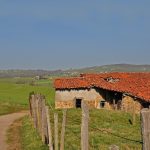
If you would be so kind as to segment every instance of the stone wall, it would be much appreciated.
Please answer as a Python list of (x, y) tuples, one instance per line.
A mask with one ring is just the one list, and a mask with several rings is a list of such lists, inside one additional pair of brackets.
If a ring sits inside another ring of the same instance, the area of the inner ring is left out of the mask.
[[(87, 103), (90, 108), (100, 108), (100, 101), (105, 100), (105, 104), (104, 108), (107, 109), (114, 109), (113, 101), (114, 97), (113, 98), (113, 94), (112, 90), (111, 92), (106, 90), (96, 89), (79, 89), (77, 90), (73, 89), (71, 90), (56, 90), (55, 97), (55, 108), (74, 108), (75, 106), (75, 99), (83, 99)], [(121, 97), (123, 98), (118, 101), (116, 101), (116, 108), (119, 109), (120, 109), (126, 112), (130, 112), (132, 113), (135, 107), (135, 113), (139, 113), (143, 106), (142, 105), (141, 101), (137, 99), (135, 99), (131, 96), (126, 95)]]
[(112, 103), (113, 97), (112, 98), (113, 92), (101, 89), (81, 89), (75, 90), (77, 89), (73, 89), (71, 90), (56, 90), (55, 97), (55, 108), (71, 108), (75, 107), (75, 99), (81, 99), (85, 100), (90, 108), (100, 108), (100, 102), (103, 100), (105, 100), (105, 104), (104, 108), (107, 109), (113, 109)]
[(73, 108), (74, 106), (74, 102), (72, 101), (55, 101), (55, 108), (59, 109), (62, 108), (60, 109), (67, 108)]
[(81, 98), (86, 101), (87, 101), (87, 104), (91, 107), (97, 108), (99, 105), (99, 101), (103, 99), (99, 92), (98, 92), (94, 89), (82, 89), (78, 90), (72, 89), (74, 90), (56, 90), (55, 97), (55, 108), (71, 108), (75, 107), (75, 102), (74, 100), (79, 98), (79, 99)]
[(136, 101), (133, 97), (129, 96), (124, 96), (122, 100), (122, 108), (121, 109), (126, 112), (131, 112), (131, 114), (134, 110), (135, 108), (135, 113), (139, 113), (142, 107), (141, 103), (137, 100)]

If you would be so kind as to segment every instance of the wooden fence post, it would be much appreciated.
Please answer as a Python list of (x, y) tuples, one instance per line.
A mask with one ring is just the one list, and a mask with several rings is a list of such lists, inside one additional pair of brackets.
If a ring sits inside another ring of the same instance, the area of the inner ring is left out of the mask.
[[(34, 126), (38, 131), (42, 139), (42, 142), (46, 144), (50, 143), (49, 142), (49, 139), (51, 143), (51, 141), (50, 137), (48, 137), (52, 134), (49, 135), (50, 131), (49, 127), (49, 123), (50, 119), (48, 122), (49, 117), (46, 115), (49, 115), (49, 113), (47, 113), (47, 111), (45, 103), (45, 97), (40, 94), (33, 94), (31, 95), (30, 95), (29, 99), (30, 109), (31, 115), (33, 122)], [(51, 145), (53, 144), (49, 144)]]
[(30, 114), (32, 118), (32, 95), (29, 95), (29, 102)]
[(36, 110), (37, 122), (37, 128), (39, 135), (40, 133), (40, 120), (39, 109), (39, 105), (40, 97), (37, 93), (35, 97), (36, 97), (36, 103), (35, 101), (36, 106)]
[(66, 111), (68, 110), (64, 109), (63, 112), (63, 117), (62, 124), (61, 137), (60, 146), (60, 150), (64, 150), (64, 141), (65, 133), (66, 119)]
[(116, 102), (114, 98), (113, 100), (113, 107), (115, 111), (116, 109)]
[(38, 111), (39, 115), (39, 129), (40, 135), (42, 138), (42, 104), (43, 98), (41, 94), (39, 97), (38, 109), (39, 113)]
[(135, 108), (136, 110), (135, 105), (135, 101), (133, 101), (133, 105), (132, 116), (132, 124), (135, 125), (136, 119), (136, 113)]
[(55, 146), (55, 150), (58, 150), (58, 114), (56, 113), (54, 113), (54, 132)]
[(46, 106), (46, 115), (48, 128), (48, 132), (49, 146), (49, 150), (53, 150), (52, 137), (51, 126), (50, 121), (49, 108), (50, 107)]
[(37, 119), (36, 106), (36, 97), (37, 96), (33, 95), (32, 100), (32, 104), (33, 116), (34, 126), (37, 130)]
[(81, 150), (88, 150), (89, 145), (88, 140), (88, 129), (89, 115), (89, 109), (86, 103), (82, 100), (82, 117), (81, 132)]
[(45, 119), (45, 100), (43, 98), (42, 101), (41, 105), (42, 111), (42, 120), (41, 131), (42, 133), (41, 134), (42, 138), (42, 142), (45, 143), (45, 135), (44, 128), (45, 124), (44, 126), (45, 121), (44, 123)]
[(48, 128), (47, 124), (46, 111), (45, 103), (45, 99), (43, 97), (42, 104), (42, 139), (43, 143), (48, 144)]
[(150, 150), (150, 109), (142, 109), (141, 112), (141, 120), (142, 124), (141, 122), (142, 134), (142, 138), (143, 142), (142, 149), (145, 150)]

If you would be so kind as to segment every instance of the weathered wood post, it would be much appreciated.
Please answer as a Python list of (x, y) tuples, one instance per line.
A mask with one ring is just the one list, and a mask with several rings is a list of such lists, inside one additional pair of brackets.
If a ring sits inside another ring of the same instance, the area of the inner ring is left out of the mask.
[(29, 97), (29, 102), (30, 114), (32, 118), (32, 94), (30, 94)]
[(36, 111), (37, 121), (37, 128), (39, 135), (40, 133), (40, 120), (39, 107), (40, 95), (38, 94), (36, 94), (35, 98), (36, 96), (36, 103), (35, 101), (36, 106), (34, 107), (36, 107)]
[(145, 109), (147, 108), (141, 110), (141, 121), (142, 135), (143, 144), (142, 147), (143, 150), (150, 150), (150, 109)]
[(37, 119), (36, 106), (36, 96), (34, 95), (32, 95), (32, 104), (33, 118), (34, 126), (37, 130)]
[(113, 107), (115, 111), (116, 109), (116, 101), (117, 100), (113, 99)]
[(42, 105), (42, 139), (43, 143), (48, 144), (48, 127), (47, 123), (46, 110), (45, 103), (45, 99), (43, 96)]
[(56, 113), (54, 113), (54, 132), (55, 146), (55, 150), (58, 150), (58, 114)]
[(48, 128), (48, 132), (49, 146), (49, 150), (53, 150), (52, 137), (51, 126), (50, 121), (49, 108), (50, 107), (46, 106), (46, 115)]
[(41, 136), (42, 138), (42, 133), (43, 135), (42, 130), (42, 104), (44, 100), (45, 102), (44, 96), (41, 95), (40, 98), (41, 96), (40, 101), (40, 109), (39, 107), (40, 113), (40, 122), (41, 132)]
[(88, 137), (89, 139), (88, 130), (89, 116), (89, 109), (86, 103), (82, 100), (82, 117), (81, 132), (81, 150), (88, 150), (89, 144)]
[(64, 109), (63, 112), (63, 117), (62, 124), (61, 137), (60, 146), (60, 150), (64, 150), (64, 143), (65, 133), (66, 119), (66, 115), (67, 109)]
[(136, 119), (136, 114), (135, 101), (133, 101), (133, 105), (132, 116), (132, 124), (135, 125)]
[(39, 95), (39, 101), (38, 105), (39, 117), (39, 129), (40, 135), (42, 138), (42, 106), (43, 96), (41, 95)]
[(41, 107), (42, 109), (42, 115), (41, 113), (42, 117), (41, 115), (42, 119), (42, 123), (41, 127), (42, 135), (42, 142), (45, 143), (45, 114), (46, 116), (45, 109), (45, 99), (42, 99)]

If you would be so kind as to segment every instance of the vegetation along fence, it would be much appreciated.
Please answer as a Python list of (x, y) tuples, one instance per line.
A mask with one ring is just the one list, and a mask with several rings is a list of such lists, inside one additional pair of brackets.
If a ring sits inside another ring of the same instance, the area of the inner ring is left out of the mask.
[[(65, 109), (62, 110), (62, 115), (61, 122), (62, 120), (61, 127), (61, 131), (60, 140), (58, 139), (59, 137), (59, 130), (58, 125), (59, 127), (58, 120), (58, 112), (52, 111), (50, 111), (49, 106), (46, 106), (46, 104), (45, 97), (40, 94), (30, 94), (29, 100), (30, 108), (30, 112), (33, 122), (34, 126), (37, 130), (42, 139), (43, 143), (48, 144), (49, 148), (49, 150), (59, 150), (57, 149), (64, 150), (65, 148), (65, 138), (66, 126), (67, 110)], [(89, 148), (89, 128), (91, 128), (89, 125), (89, 109), (87, 105), (86, 106), (86, 102), (82, 101), (81, 130), (81, 150), (88, 150)], [(143, 109), (141, 112), (141, 119), (142, 139), (142, 149), (145, 150), (150, 150), (150, 109)], [(113, 134), (108, 132), (111, 132), (104, 129), (101, 129), (97, 127), (91, 129), (97, 130), (97, 132), (104, 132), (107, 134)], [(109, 147), (109, 150), (119, 150), (119, 146), (113, 145)], [(52, 117), (50, 116), (53, 116), (54, 120), (54, 126), (52, 131), (52, 128), (51, 123)], [(119, 136), (114, 134), (114, 136)], [(124, 137), (119, 137), (122, 138), (126, 138)], [(53, 114), (50, 113), (53, 112)]]

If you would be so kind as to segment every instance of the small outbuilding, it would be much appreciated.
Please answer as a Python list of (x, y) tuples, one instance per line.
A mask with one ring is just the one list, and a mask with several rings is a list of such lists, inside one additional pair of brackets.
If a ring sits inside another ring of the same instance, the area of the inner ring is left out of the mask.
[(54, 86), (56, 90), (55, 97), (55, 108), (80, 108), (82, 100), (86, 101), (86, 103), (92, 108), (103, 109), (114, 109), (123, 110), (129, 112), (135, 110), (136, 114), (137, 113), (143, 108), (145, 108), (149, 107), (150, 103), (150, 73), (102, 73), (100, 74), (82, 74), (78, 77), (62, 78), (56, 79), (54, 83)]

